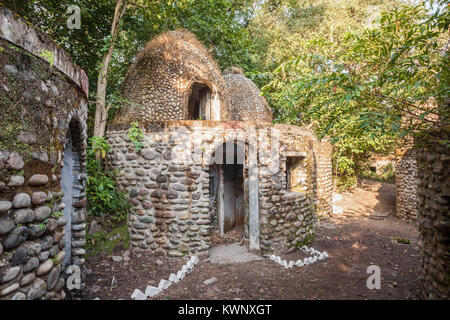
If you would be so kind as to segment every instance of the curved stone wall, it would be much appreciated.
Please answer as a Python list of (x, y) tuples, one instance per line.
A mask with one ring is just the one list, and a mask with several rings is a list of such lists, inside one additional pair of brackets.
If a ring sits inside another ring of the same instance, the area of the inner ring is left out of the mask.
[(315, 173), (315, 192), (316, 198), (315, 200), (317, 213), (326, 216), (331, 216), (333, 212), (332, 200), (333, 196), (332, 169), (332, 145), (327, 141), (317, 141), (313, 143), (314, 156), (315, 162), (313, 166), (316, 168)]
[[(438, 142), (444, 140), (432, 132), (429, 137), (419, 143), (422, 147), (417, 148), (416, 155), (419, 181), (418, 188), (418, 213), (419, 239), (418, 243), (421, 256), (421, 273), (420, 277), (422, 286), (422, 294), (425, 299), (439, 299), (448, 300), (450, 296), (450, 221), (450, 148)], [(447, 132), (447, 141), (450, 134), (450, 132)]]
[[(0, 6), (0, 86), (1, 90), (0, 109), (0, 299), (65, 299), (65, 267), (74, 264), (80, 266), (84, 263), (85, 215), (86, 199), (85, 195), (86, 177), (85, 173), (87, 98), (87, 79), (84, 72), (72, 63), (69, 56), (50, 39), (5, 8)], [(63, 171), (68, 163), (71, 167), (68, 174)], [(64, 182), (68, 186), (65, 193), (61, 192)]]
[(416, 157), (414, 149), (411, 148), (406, 150), (401, 158), (395, 163), (395, 177), (396, 199), (396, 216), (402, 219), (416, 221), (418, 212), (418, 171)]

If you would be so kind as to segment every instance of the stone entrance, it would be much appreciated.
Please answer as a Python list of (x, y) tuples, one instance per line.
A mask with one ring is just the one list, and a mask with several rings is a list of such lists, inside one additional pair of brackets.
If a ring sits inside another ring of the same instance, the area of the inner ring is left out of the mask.
[(242, 225), (244, 222), (244, 194), (243, 168), (242, 164), (224, 164), (221, 168), (223, 171), (223, 201), (224, 205), (223, 220), (223, 231), (226, 232), (232, 230), (237, 225)]
[(64, 166), (61, 171), (62, 178), (61, 183), (61, 188), (64, 194), (62, 202), (65, 206), (63, 210), (63, 215), (67, 222), (66, 226), (64, 228), (66, 234), (64, 235), (65, 245), (63, 249), (65, 253), (65, 258), (62, 264), (65, 267), (70, 264), (71, 258), (71, 244), (72, 236), (71, 223), (72, 201), (72, 192), (73, 170), (73, 162), (72, 143), (71, 130), (69, 129), (66, 137), (67, 141), (66, 145), (64, 149), (64, 156), (63, 160)]
[(237, 243), (233, 243), (233, 244), (214, 247), (210, 250), (210, 263), (221, 264), (244, 263), (253, 261), (262, 260), (263, 258), (259, 255), (254, 254), (248, 251), (248, 250), (245, 246), (241, 246)]
[[(67, 223), (64, 227), (65, 233), (64, 238), (64, 245), (65, 258), (61, 265), (65, 268), (72, 263), (72, 221), (73, 203), (77, 201), (84, 188), (80, 182), (78, 177), (81, 172), (80, 163), (80, 156), (81, 148), (78, 128), (76, 120), (72, 120), (69, 125), (66, 136), (66, 143), (64, 149), (64, 155), (62, 160), (64, 165), (61, 170), (61, 188), (64, 195), (61, 202), (64, 204), (63, 215), (67, 222)], [(81, 194), (81, 198), (83, 198), (83, 194)]]
[(191, 88), (191, 93), (189, 99), (188, 106), (189, 114), (189, 118), (193, 120), (211, 120), (211, 91), (209, 87), (205, 84), (201, 83), (194, 83)]
[(248, 199), (248, 195), (245, 191), (244, 177), (246, 176), (244, 167), (245, 149), (245, 145), (239, 141), (228, 141), (217, 148), (213, 158), (217, 166), (212, 171), (217, 173), (217, 178), (218, 182), (215, 186), (218, 192), (213, 191), (217, 196), (217, 207), (213, 209), (217, 210), (219, 223), (218, 227), (221, 235), (232, 230), (235, 226), (244, 224), (246, 214), (248, 214)]

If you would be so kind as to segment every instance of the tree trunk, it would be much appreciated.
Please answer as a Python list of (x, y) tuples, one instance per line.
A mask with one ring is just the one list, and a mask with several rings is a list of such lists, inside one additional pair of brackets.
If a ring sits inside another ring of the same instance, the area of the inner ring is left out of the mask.
[[(115, 12), (111, 28), (111, 38), (108, 50), (103, 57), (98, 76), (95, 117), (94, 122), (94, 137), (103, 137), (105, 132), (106, 123), (108, 116), (109, 106), (106, 106), (106, 98), (107, 78), (109, 65), (111, 60), (115, 42), (119, 27), (119, 23), (126, 10), (126, 0), (118, 0), (115, 8)], [(99, 158), (98, 153), (96, 158)]]

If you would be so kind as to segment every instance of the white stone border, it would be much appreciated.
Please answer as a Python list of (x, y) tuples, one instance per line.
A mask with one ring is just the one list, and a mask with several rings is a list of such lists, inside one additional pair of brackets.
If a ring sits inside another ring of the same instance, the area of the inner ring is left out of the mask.
[(153, 297), (170, 287), (173, 283), (177, 283), (182, 280), (185, 276), (190, 274), (195, 266), (199, 261), (199, 260), (196, 256), (192, 256), (186, 264), (182, 266), (181, 270), (175, 274), (171, 273), (169, 277), (169, 280), (161, 279), (159, 283), (158, 287), (151, 286), (147, 286), (145, 293), (136, 288), (130, 297), (134, 300), (147, 300), (148, 297)]
[(282, 260), (280, 256), (277, 256), (273, 254), (267, 256), (271, 259), (271, 260), (281, 265), (286, 268), (292, 268), (295, 266), (299, 267), (304, 266), (315, 263), (315, 262), (326, 259), (330, 256), (325, 252), (326, 251), (320, 252), (311, 247), (310, 248), (306, 246), (302, 246), (302, 247), (298, 249), (301, 250), (307, 253), (310, 253), (314, 256), (308, 258), (300, 259), (296, 261), (292, 261), (288, 262), (286, 260)]

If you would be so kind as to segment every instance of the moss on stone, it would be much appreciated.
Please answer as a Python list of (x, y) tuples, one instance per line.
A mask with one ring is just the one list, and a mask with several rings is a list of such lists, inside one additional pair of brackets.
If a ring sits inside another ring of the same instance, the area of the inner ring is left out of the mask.
[(311, 234), (306, 234), (301, 242), (297, 242), (296, 247), (299, 248), (305, 245), (305, 246), (309, 246), (315, 241), (316, 235), (314, 232)]
[[(116, 248), (125, 249), (129, 249), (130, 245), (130, 239), (126, 223), (124, 225), (115, 228), (108, 232), (101, 230), (91, 235), (86, 235), (86, 258), (88, 259), (100, 253), (112, 254)], [(116, 239), (110, 240), (110, 239), (118, 234), (121, 236)]]
[[(59, 110), (53, 106), (68, 104), (67, 96), (72, 92), (60, 86), (59, 82), (67, 82), (66, 77), (53, 70), (46, 61), (4, 40), (0, 40), (0, 47), (2, 51), (0, 55), (0, 87), (6, 86), (9, 90), (1, 90), (0, 97), (0, 128), (0, 150), (14, 151), (20, 154), (27, 163), (33, 151), (45, 151), (50, 152), (56, 149), (61, 149), (63, 146), (55, 147), (58, 129), (45, 124), (47, 117), (50, 121), (53, 117), (60, 118)], [(16, 138), (22, 131), (36, 135), (37, 142), (33, 144), (24, 143)], [(57, 96), (42, 89), (42, 82), (48, 80), (53, 81), (60, 92)], [(17, 67), (17, 74), (6, 74), (3, 70), (3, 65), (13, 65)], [(46, 105), (47, 100), (50, 104)]]

